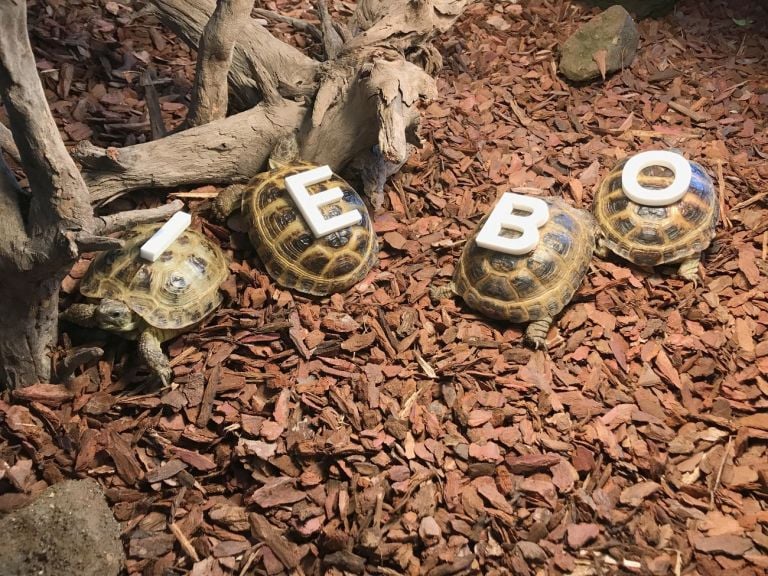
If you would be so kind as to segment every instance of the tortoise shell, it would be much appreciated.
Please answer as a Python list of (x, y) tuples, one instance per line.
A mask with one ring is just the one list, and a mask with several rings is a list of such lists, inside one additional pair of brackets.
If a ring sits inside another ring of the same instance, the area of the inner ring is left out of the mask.
[[(572, 207), (559, 198), (542, 198), (549, 206), (550, 219), (539, 229), (540, 239), (536, 247), (525, 255), (512, 255), (479, 247), (474, 240), (488, 217), (482, 221), (473, 235), (469, 238), (460, 258), (453, 277), (454, 290), (472, 308), (492, 318), (521, 323), (553, 317), (565, 307), (581, 284), (586, 274), (594, 249), (594, 220), (588, 212)], [(515, 234), (504, 229), (502, 235)]]
[[(715, 235), (719, 214), (719, 203), (714, 184), (701, 165), (691, 161), (692, 178), (688, 190), (680, 200), (667, 206), (647, 206), (635, 203), (625, 195), (622, 186), (622, 171), (627, 159), (615, 167), (600, 184), (593, 201), (593, 210), (599, 229), (601, 243), (614, 253), (640, 266), (653, 266), (676, 262), (700, 253), (708, 247)], [(669, 171), (655, 167), (640, 172), (637, 183), (647, 188), (661, 189), (671, 184), (673, 177)]]
[(165, 330), (180, 330), (201, 321), (221, 303), (222, 297), (219, 287), (229, 274), (227, 260), (220, 248), (200, 233), (190, 229), (185, 230), (165, 252), (153, 263), (140, 257), (140, 248), (160, 227), (162, 223), (138, 225), (126, 231), (122, 237), (125, 245), (121, 248), (103, 252), (95, 258), (80, 285), (82, 295), (92, 298), (107, 298), (121, 301), (153, 327)]
[(294, 162), (258, 175), (250, 181), (242, 196), (242, 211), (247, 219), (250, 239), (270, 276), (283, 287), (318, 296), (344, 291), (363, 279), (378, 260), (378, 243), (368, 211), (362, 199), (350, 185), (335, 174), (330, 179), (307, 187), (311, 195), (337, 186), (342, 190), (343, 198), (319, 208), (324, 217), (328, 218), (356, 209), (363, 215), (359, 223), (316, 239), (285, 186), (285, 178), (318, 167), (312, 163)]

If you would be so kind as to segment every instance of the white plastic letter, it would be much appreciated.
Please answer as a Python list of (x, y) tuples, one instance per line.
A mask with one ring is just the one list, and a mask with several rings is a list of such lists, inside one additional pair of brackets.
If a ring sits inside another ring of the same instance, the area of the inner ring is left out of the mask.
[[(646, 151), (636, 155), (627, 161), (622, 171), (622, 186), (624, 193), (629, 199), (638, 204), (648, 206), (663, 206), (671, 204), (681, 199), (686, 193), (690, 185), (692, 174), (690, 163), (682, 155), (669, 151)], [(662, 189), (652, 189), (641, 186), (638, 181), (638, 177), (641, 171), (652, 166), (659, 166), (667, 168), (674, 173), (674, 180), (670, 185)]]
[[(539, 235), (538, 228), (544, 225), (549, 219), (549, 212), (548, 205), (543, 200), (514, 193), (505, 193), (494, 208), (476, 238), (478, 246), (492, 250), (509, 254), (518, 255), (524, 254), (533, 250), (539, 242)], [(522, 235), (516, 238), (509, 238), (501, 236), (502, 229), (509, 229), (519, 231)], [(530, 214), (522, 215), (513, 214), (516, 209), (530, 212)]]
[(174, 214), (150, 239), (143, 244), (140, 250), (140, 257), (153, 263), (184, 231), (191, 224), (191, 218), (190, 214), (179, 211)]
[(333, 176), (331, 169), (326, 165), (296, 174), (285, 178), (286, 188), (316, 238), (322, 237), (362, 221), (362, 215), (357, 209), (326, 219), (318, 208), (339, 200), (344, 196), (341, 189), (336, 187), (314, 194), (309, 194), (306, 187), (327, 180)]

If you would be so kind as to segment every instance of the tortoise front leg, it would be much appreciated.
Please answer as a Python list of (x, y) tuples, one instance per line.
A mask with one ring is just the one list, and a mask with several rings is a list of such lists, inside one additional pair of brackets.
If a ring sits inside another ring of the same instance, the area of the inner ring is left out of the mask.
[(162, 350), (161, 345), (161, 339), (157, 333), (152, 328), (147, 328), (139, 335), (138, 342), (138, 349), (141, 357), (153, 373), (157, 375), (165, 386), (169, 386), (172, 376), (172, 370), (168, 359)]
[(598, 257), (604, 259), (608, 258), (610, 252), (605, 244), (604, 244), (599, 237), (596, 241), (593, 253)]
[(546, 338), (554, 318), (546, 317), (541, 319), (531, 322), (526, 329), (525, 339), (536, 349), (546, 349)]
[(215, 219), (220, 222), (224, 222), (228, 217), (240, 207), (242, 198), (246, 185), (242, 184), (233, 184), (222, 190), (213, 202), (212, 208)]
[(97, 305), (91, 304), (73, 304), (61, 313), (60, 318), (64, 320), (83, 327), (89, 328), (93, 328), (97, 327), (96, 320), (96, 315)]
[(678, 273), (682, 278), (692, 281), (694, 284), (698, 285), (699, 279), (699, 271), (700, 257), (696, 255), (681, 262), (679, 266)]

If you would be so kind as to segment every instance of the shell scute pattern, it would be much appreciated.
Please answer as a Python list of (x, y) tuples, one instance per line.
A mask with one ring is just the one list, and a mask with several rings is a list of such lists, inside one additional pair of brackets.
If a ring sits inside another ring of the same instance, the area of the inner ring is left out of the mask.
[(185, 328), (200, 320), (223, 300), (218, 288), (228, 275), (228, 266), (225, 256), (215, 244), (198, 232), (188, 229), (153, 263), (140, 258), (140, 248), (157, 230), (161, 224), (137, 225), (123, 235), (124, 244), (122, 248), (102, 253), (92, 263), (80, 286), (81, 294), (93, 298), (108, 298), (121, 300), (153, 327), (168, 330)]
[(490, 317), (518, 323), (527, 322), (556, 316), (571, 299), (585, 277), (594, 248), (594, 221), (590, 213), (574, 208), (559, 198), (542, 198), (549, 205), (550, 217), (547, 223), (539, 229), (540, 241), (531, 253), (520, 255), (504, 254), (477, 246), (475, 239), (485, 220), (481, 222), (474, 234), (469, 238), (458, 262), (454, 276), (454, 286), (457, 293), (470, 307)]
[(362, 199), (349, 184), (335, 174), (330, 179), (308, 187), (310, 195), (335, 187), (341, 188), (343, 196), (340, 200), (320, 207), (320, 212), (328, 218), (356, 209), (362, 214), (362, 222), (316, 239), (285, 187), (285, 178), (317, 167), (313, 163), (295, 162), (258, 175), (250, 182), (243, 195), (242, 210), (249, 223), (249, 233), (252, 243), (270, 275), (282, 286), (305, 293), (321, 296), (345, 290), (363, 279), (378, 259), (378, 243), (369, 214)]
[[(636, 204), (625, 195), (621, 183), (624, 161), (616, 166), (602, 182), (594, 197), (593, 211), (601, 232), (602, 240), (608, 249), (622, 257), (639, 265), (650, 266), (674, 263), (695, 255), (707, 248), (714, 237), (719, 216), (719, 205), (714, 184), (702, 166), (691, 161), (692, 177), (688, 191), (681, 199), (670, 205), (653, 207)], [(643, 187), (662, 189), (671, 183), (671, 175), (655, 174), (652, 168), (650, 173), (641, 173), (637, 179)]]

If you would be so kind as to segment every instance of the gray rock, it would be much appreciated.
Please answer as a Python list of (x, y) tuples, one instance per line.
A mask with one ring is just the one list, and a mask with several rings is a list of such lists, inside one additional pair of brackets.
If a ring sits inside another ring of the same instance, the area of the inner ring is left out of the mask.
[(581, 26), (561, 47), (560, 71), (569, 79), (575, 81), (585, 81), (600, 77), (600, 70), (593, 56), (600, 50), (606, 50), (606, 74), (610, 73), (630, 65), (637, 51), (639, 36), (637, 27), (631, 16), (622, 6), (614, 5)]
[(120, 527), (109, 508), (99, 485), (94, 479), (64, 481), (49, 488), (31, 503), (0, 518), (0, 571), (5, 576), (117, 576), (123, 563), (123, 550), (120, 539)]

